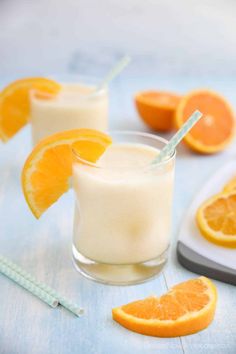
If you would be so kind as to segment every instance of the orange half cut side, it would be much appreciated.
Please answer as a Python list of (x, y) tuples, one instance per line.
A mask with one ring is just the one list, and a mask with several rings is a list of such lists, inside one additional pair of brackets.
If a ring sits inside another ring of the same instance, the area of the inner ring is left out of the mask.
[(234, 112), (225, 98), (215, 92), (208, 90), (197, 90), (189, 93), (181, 99), (175, 113), (175, 123), (178, 129), (182, 126), (191, 114), (197, 109), (204, 114), (203, 116), (185, 137), (184, 142), (194, 151), (204, 154), (209, 154), (218, 152), (226, 148), (234, 136), (235, 130), (235, 117)]

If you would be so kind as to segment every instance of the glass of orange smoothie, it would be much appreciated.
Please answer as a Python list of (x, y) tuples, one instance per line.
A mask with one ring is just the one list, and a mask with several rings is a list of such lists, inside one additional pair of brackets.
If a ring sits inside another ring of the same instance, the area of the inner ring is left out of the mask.
[(89, 163), (83, 160), (74, 151), (73, 174), (73, 187), (76, 198), (74, 216), (73, 259), (76, 268), (87, 277), (104, 283), (124, 285), (139, 283), (157, 275), (166, 263), (171, 231), (171, 217), (175, 156), (175, 152), (163, 162), (156, 164), (151, 163), (158, 153), (168, 141), (150, 134), (127, 132), (110, 133), (113, 142), (95, 164)]
[(36, 91), (32, 91), (30, 95), (30, 119), (32, 135), (32, 140), (34, 145), (40, 141), (43, 138), (55, 133), (66, 130), (81, 128), (92, 128), (98, 130), (104, 131), (108, 129), (108, 91), (106, 87), (96, 90), (96, 88), (100, 81), (93, 78), (81, 78), (81, 82), (75, 83), (61, 84), (61, 89), (57, 95), (50, 95)]

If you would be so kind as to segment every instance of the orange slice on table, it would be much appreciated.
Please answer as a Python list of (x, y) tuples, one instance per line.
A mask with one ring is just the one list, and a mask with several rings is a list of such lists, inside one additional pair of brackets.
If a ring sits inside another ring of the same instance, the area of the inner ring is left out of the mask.
[(218, 194), (212, 197), (203, 203), (198, 210), (196, 216), (196, 220), (199, 228), (203, 236), (209, 241), (219, 245), (232, 248), (236, 248), (236, 191), (230, 191), (232, 192)]
[(138, 93), (135, 97), (136, 106), (140, 116), (147, 125), (152, 129), (158, 131), (169, 131), (173, 128), (173, 124), (174, 114), (177, 106), (180, 100), (180, 96), (172, 93), (159, 91), (147, 91)]
[(184, 138), (185, 143), (193, 150), (200, 153), (207, 154), (214, 153), (223, 150), (231, 141), (234, 135), (235, 129), (235, 120), (234, 113), (228, 102), (220, 95), (212, 91), (206, 90), (200, 90), (196, 91), (193, 91), (182, 98), (177, 108), (175, 115), (175, 122), (178, 130), (196, 109), (203, 113), (203, 117), (199, 121)]
[(80, 157), (85, 160), (91, 162), (96, 162), (97, 160), (111, 143), (111, 138), (107, 135), (99, 131), (88, 129), (77, 129), (58, 133), (43, 139), (33, 150), (26, 161), (22, 173), (22, 186), (25, 198), (33, 214), (37, 218), (54, 203), (58, 200), (59, 197), (69, 189), (69, 178), (72, 174), (72, 148), (75, 148)]
[(223, 192), (229, 192), (235, 190), (236, 192), (236, 175), (235, 177), (231, 178), (229, 182), (224, 186)]
[(195, 333), (205, 328), (212, 322), (215, 312), (217, 297), (217, 292), (213, 283), (205, 277), (199, 277), (176, 285), (165, 294), (160, 297), (152, 296), (146, 298), (146, 299), (133, 302), (114, 309), (112, 311), (113, 319), (123, 326), (132, 331), (147, 335), (161, 337), (173, 337), (186, 335)]
[(30, 112), (30, 105), (29, 94), (31, 90), (36, 90), (41, 92), (50, 94), (54, 94), (58, 93), (60, 89), (60, 85), (54, 81), (44, 78), (26, 78), (24, 79), (18, 80), (10, 84), (6, 87), (0, 93), (0, 137), (3, 141), (7, 141), (17, 133), (22, 127), (26, 125), (29, 120)]

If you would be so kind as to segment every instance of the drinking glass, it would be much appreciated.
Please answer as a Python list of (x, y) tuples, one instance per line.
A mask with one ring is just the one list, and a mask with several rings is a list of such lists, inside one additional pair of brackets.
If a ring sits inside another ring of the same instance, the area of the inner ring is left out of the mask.
[(42, 138), (61, 131), (82, 128), (89, 128), (104, 131), (108, 129), (108, 88), (102, 88), (95, 90), (100, 80), (93, 78), (81, 78), (81, 82), (62, 84), (62, 88), (57, 95), (46, 94), (38, 91), (32, 91), (30, 94), (30, 119), (32, 135), (32, 140), (34, 145), (39, 142)]
[[(149, 160), (144, 166), (129, 166), (121, 160), (114, 166), (102, 167), (84, 160), (73, 151), (73, 187), (75, 194), (74, 227), (72, 250), (74, 264), (79, 272), (91, 279), (107, 284), (128, 285), (142, 282), (159, 274), (167, 260), (171, 231), (171, 216), (175, 158), (175, 152), (161, 163), (152, 164)], [(113, 144), (125, 144), (156, 149), (156, 153), (168, 143), (165, 139), (151, 134), (130, 132), (110, 132)]]

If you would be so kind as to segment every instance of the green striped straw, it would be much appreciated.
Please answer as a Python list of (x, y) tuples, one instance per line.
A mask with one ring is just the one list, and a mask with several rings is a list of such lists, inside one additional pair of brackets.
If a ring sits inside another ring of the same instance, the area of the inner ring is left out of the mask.
[(47, 293), (39, 287), (34, 284), (13, 270), (0, 260), (0, 272), (13, 281), (22, 287), (27, 290), (32, 294), (37, 297), (50, 306), (54, 308), (58, 306), (58, 300), (49, 294)]
[(156, 158), (152, 161), (152, 164), (156, 164), (159, 163), (171, 155), (177, 146), (184, 137), (199, 120), (203, 115), (200, 111), (196, 110), (188, 119), (183, 125), (171, 139), (160, 152)]
[[(65, 308), (79, 317), (83, 315), (84, 311), (82, 308), (81, 308), (76, 304), (74, 304), (65, 298), (63, 297), (57, 292), (45, 284), (41, 282), (40, 282), (34, 277), (17, 265), (8, 259), (2, 256), (0, 256), (0, 265), (2, 264), (9, 268), (11, 271), (15, 273), (16, 277), (16, 279), (18, 279), (18, 275), (22, 278), (27, 282), (29, 282), (35, 287), (45, 294), (45, 299), (48, 296), (53, 299), (59, 303)], [(31, 292), (31, 288), (27, 289)], [(14, 282), (18, 283), (18, 281), (17, 280)], [(13, 280), (15, 279), (10, 278)], [(1, 267), (0, 270), (1, 272)]]
[(98, 86), (96, 89), (96, 91), (97, 91), (104, 87), (108, 85), (110, 81), (112, 81), (120, 72), (124, 70), (124, 68), (128, 65), (131, 60), (131, 58), (127, 55), (123, 57), (122, 57), (120, 61), (117, 63), (115, 65), (106, 76), (103, 80)]

